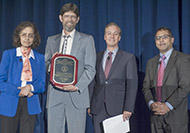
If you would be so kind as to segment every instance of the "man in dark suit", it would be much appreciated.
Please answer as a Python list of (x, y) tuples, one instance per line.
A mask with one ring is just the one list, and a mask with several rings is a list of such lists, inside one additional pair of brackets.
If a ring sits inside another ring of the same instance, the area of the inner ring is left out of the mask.
[[(102, 133), (103, 131), (102, 125), (102, 121), (106, 119), (116, 115), (123, 114), (123, 120), (129, 119), (134, 111), (135, 101), (136, 97), (138, 80), (137, 73), (137, 69), (136, 60), (135, 56), (120, 49), (119, 50), (118, 43), (121, 38), (121, 29), (117, 24), (113, 23), (109, 23), (105, 28), (104, 39), (107, 45), (107, 50), (97, 53), (96, 72), (97, 72), (95, 78), (91, 84), (90, 83), (90, 87), (91, 105), (89, 111), (92, 115), (95, 133)], [(110, 63), (112, 65), (106, 65)]]
[(187, 103), (188, 101), (187, 96), (189, 92), (190, 88), (190, 67), (189, 56), (183, 53), (177, 51), (173, 49), (174, 38), (170, 29), (166, 27), (162, 27), (156, 30), (155, 39), (156, 47), (160, 50), (160, 54), (156, 56), (149, 60), (147, 64), (146, 73), (143, 85), (143, 91), (145, 99), (151, 111), (151, 129), (152, 133), (188, 133), (188, 109)]
[(47, 73), (49, 74), (50, 70), (51, 60), (58, 52), (64, 54), (74, 56), (78, 60), (77, 79), (77, 83), (74, 85), (66, 85), (62, 87), (50, 84), (49, 82), (48, 87), (47, 102), (48, 120), (48, 133), (65, 133), (65, 126), (66, 124), (69, 133), (85, 133), (86, 115), (86, 110), (89, 106), (89, 97), (88, 86), (93, 79), (95, 74), (95, 69), (96, 55), (93, 36), (89, 35), (76, 31), (75, 27), (79, 20), (79, 13), (78, 8), (75, 4), (71, 3), (66, 3), (62, 8), (60, 12), (59, 18), (62, 23), (63, 27), (62, 33), (52, 36), (48, 37), (47, 44), (45, 54), (45, 60)]

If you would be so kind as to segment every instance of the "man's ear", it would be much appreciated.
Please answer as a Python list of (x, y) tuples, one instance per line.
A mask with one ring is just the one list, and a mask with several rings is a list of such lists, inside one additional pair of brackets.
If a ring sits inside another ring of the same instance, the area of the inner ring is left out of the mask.
[(62, 23), (63, 22), (63, 18), (62, 15), (59, 15), (59, 19)]
[(172, 45), (174, 42), (174, 37), (172, 37), (171, 39)]
[(79, 15), (77, 18), (77, 22), (75, 23), (78, 23), (80, 19)]

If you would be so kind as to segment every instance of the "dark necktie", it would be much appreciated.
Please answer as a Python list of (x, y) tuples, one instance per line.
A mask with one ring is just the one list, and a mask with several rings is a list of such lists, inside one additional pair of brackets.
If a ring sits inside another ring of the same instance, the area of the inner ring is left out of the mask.
[(158, 70), (157, 79), (157, 87), (156, 92), (157, 90), (156, 95), (157, 101), (161, 102), (161, 99), (162, 95), (161, 97), (162, 92), (162, 88), (164, 75), (165, 65), (164, 61), (166, 58), (164, 54), (161, 58), (161, 62)]
[(65, 34), (64, 36), (64, 40), (62, 48), (62, 53), (65, 54), (66, 54), (67, 44), (68, 39), (70, 36), (71, 35), (66, 36)]
[(105, 76), (107, 80), (107, 78), (111, 68), (112, 62), (112, 54), (114, 53), (110, 52), (109, 51), (108, 56), (106, 61), (105, 70)]

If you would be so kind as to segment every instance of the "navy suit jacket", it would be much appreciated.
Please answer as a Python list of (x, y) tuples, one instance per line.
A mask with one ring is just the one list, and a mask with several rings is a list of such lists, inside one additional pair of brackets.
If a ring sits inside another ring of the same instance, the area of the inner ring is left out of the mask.
[(137, 73), (137, 69), (136, 60), (135, 56), (120, 49), (119, 49), (114, 60), (112, 64), (112, 66), (107, 79), (105, 77), (104, 71), (102, 65), (103, 61), (104, 51), (97, 54), (96, 70), (97, 72), (94, 80), (90, 85), (89, 87), (91, 100), (91, 104), (90, 108), (92, 114), (98, 114), (102, 109), (105, 103), (107, 110), (108, 114), (113, 116), (119, 114), (123, 113), (123, 111), (128, 111), (133, 112), (134, 110), (136, 95), (138, 83)]
[[(0, 67), (0, 115), (3, 115), (11, 117), (15, 116), (17, 109), (19, 98), (20, 89), (17, 88), (22, 86), (21, 85), (21, 74), (23, 66), (22, 57), (16, 56), (16, 49), (12, 49), (4, 51), (1, 62)], [(45, 60), (43, 55), (38, 53), (33, 50), (34, 55), (35, 59), (31, 58), (30, 57), (30, 61), (32, 69), (32, 74), (33, 74), (32, 78), (32, 82), (27, 82), (27, 84), (29, 84), (33, 85), (34, 89), (33, 93), (35, 94), (31, 98), (27, 98), (28, 108), (28, 112), (30, 115), (39, 114), (41, 111), (40, 103), (39, 102), (39, 98), (37, 94), (40, 93), (44, 92), (45, 88)]]

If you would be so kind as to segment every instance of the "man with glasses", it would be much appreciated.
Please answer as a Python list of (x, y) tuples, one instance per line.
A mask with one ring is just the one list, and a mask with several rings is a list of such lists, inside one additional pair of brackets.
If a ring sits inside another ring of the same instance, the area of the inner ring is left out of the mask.
[(177, 51), (173, 48), (174, 38), (170, 29), (166, 27), (158, 28), (155, 34), (155, 39), (156, 47), (160, 50), (160, 54), (156, 56), (149, 60), (147, 64), (146, 73), (143, 85), (143, 91), (145, 99), (151, 111), (151, 132), (154, 133), (188, 133), (188, 114), (187, 97), (190, 90), (190, 63), (189, 56), (183, 53)]
[(68, 3), (63, 6), (60, 12), (59, 18), (62, 23), (63, 28), (62, 33), (52, 36), (48, 38), (45, 53), (46, 69), (48, 74), (50, 71), (51, 58), (60, 53), (74, 56), (78, 60), (77, 79), (77, 83), (74, 85), (66, 85), (62, 87), (50, 84), (49, 82), (48, 89), (47, 100), (48, 122), (48, 133), (65, 133), (65, 125), (67, 125), (68, 133), (85, 133), (86, 115), (86, 110), (89, 106), (89, 97), (88, 86), (94, 77), (95, 73), (96, 51), (95, 52), (94, 40), (92, 36), (85, 34), (79, 32), (75, 30), (75, 26), (79, 21), (79, 13), (78, 9), (76, 5), (72, 3)]

